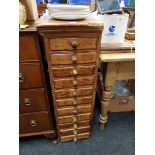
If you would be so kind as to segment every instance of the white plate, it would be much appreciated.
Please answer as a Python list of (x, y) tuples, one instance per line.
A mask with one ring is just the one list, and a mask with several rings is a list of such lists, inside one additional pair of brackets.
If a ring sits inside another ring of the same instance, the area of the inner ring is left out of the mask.
[(64, 11), (73, 11), (74, 10), (75, 11), (90, 10), (90, 6), (88, 5), (75, 5), (61, 4), (47, 4), (47, 8), (53, 10), (57, 10), (61, 11), (59, 10)]
[(90, 15), (88, 14), (84, 15), (80, 15), (76, 14), (78, 15), (66, 14), (54, 14), (50, 16), (53, 17), (51, 18), (62, 20), (80, 20), (84, 19)]

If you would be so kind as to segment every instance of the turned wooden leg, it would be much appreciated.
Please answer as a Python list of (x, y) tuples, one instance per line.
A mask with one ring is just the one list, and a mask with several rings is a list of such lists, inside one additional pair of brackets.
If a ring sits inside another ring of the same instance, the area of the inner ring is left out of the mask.
[(107, 121), (108, 116), (107, 118), (108, 107), (111, 100), (112, 94), (112, 87), (105, 87), (102, 93), (101, 106), (101, 112), (99, 120), (100, 124), (100, 129), (104, 129), (105, 125)]

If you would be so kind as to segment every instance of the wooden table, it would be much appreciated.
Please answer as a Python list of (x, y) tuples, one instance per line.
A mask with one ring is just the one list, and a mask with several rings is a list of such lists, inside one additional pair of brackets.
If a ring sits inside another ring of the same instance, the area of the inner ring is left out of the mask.
[(107, 121), (107, 117), (108, 107), (111, 100), (112, 94), (112, 88), (117, 80), (125, 80), (134, 79), (135, 77), (135, 47), (133, 42), (131, 41), (126, 40), (124, 44), (122, 45), (117, 45), (117, 44), (112, 46), (107, 44), (106, 45), (102, 45), (100, 57), (100, 70), (103, 76), (102, 83), (102, 89), (100, 85), (101, 90), (98, 90), (98, 92), (101, 92), (100, 98), (101, 108), (101, 112), (99, 120), (101, 129), (104, 129), (105, 125)]

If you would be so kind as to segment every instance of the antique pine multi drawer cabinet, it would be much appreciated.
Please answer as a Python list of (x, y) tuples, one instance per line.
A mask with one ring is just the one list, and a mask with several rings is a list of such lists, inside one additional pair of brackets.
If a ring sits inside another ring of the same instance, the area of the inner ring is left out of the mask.
[(52, 123), (52, 119), (48, 102), (47, 90), (46, 87), (44, 75), (42, 62), (40, 50), (38, 41), (37, 30), (34, 28), (26, 28), (28, 29), (20, 30), (19, 45), (19, 63), (20, 61), (19, 68), (19, 89), (20, 87), (19, 96), (19, 114), (20, 112), (19, 121), (19, 127), (20, 137), (27, 136), (37, 135), (42, 134), (49, 137), (54, 138), (56, 134), (55, 133)]
[(44, 42), (44, 44), (50, 80), (55, 111), (57, 125), (57, 129), (59, 137), (62, 141), (68, 141), (72, 140), (76, 141), (79, 139), (88, 138), (90, 135), (91, 126), (91, 122), (93, 114), (94, 103), (96, 88), (96, 82), (98, 66), (98, 59), (100, 48), (100, 42), (103, 26), (96, 21), (91, 16), (87, 20), (77, 21), (59, 21), (53, 20), (48, 17), (43, 17), (36, 21), (36, 26)]

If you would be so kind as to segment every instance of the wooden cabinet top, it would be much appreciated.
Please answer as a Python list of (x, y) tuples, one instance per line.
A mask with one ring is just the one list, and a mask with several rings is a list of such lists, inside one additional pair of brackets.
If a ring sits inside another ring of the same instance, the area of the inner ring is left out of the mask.
[(24, 29), (19, 28), (19, 30), (20, 34), (27, 33), (36, 33), (37, 31), (36, 27), (35, 26), (35, 21), (26, 21), (25, 25), (29, 25), (28, 26), (27, 28), (22, 28)]
[[(90, 15), (89, 17), (84, 20), (70, 21), (55, 20), (48, 16), (43, 16), (35, 21), (35, 26), (40, 29), (49, 28), (57, 28), (59, 27), (64, 28), (68, 27), (72, 28), (76, 27), (78, 28), (82, 27), (84, 29), (90, 29), (94, 30), (95, 29), (101, 31), (103, 30), (103, 25), (100, 23)], [(78, 30), (79, 32), (79, 29)]]
[(37, 31), (37, 28), (42, 29), (52, 29), (59, 28), (63, 29), (67, 28), (68, 30), (68, 27), (76, 31), (76, 30), (80, 31), (84, 30), (82, 31), (88, 30), (86, 31), (91, 31), (95, 30), (98, 31), (102, 31), (103, 29), (103, 25), (98, 21), (90, 15), (89, 17), (84, 20), (71, 21), (55, 20), (48, 16), (43, 16), (34, 21), (28, 21), (25, 23), (29, 25), (28, 27), (24, 29), (19, 29), (20, 33), (28, 32), (32, 32), (30, 33)]

